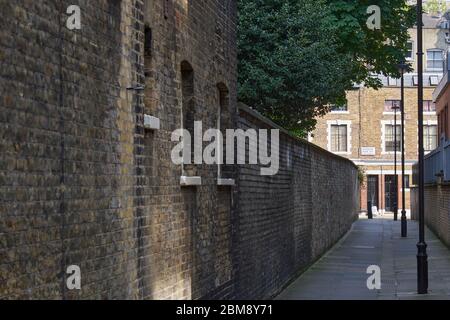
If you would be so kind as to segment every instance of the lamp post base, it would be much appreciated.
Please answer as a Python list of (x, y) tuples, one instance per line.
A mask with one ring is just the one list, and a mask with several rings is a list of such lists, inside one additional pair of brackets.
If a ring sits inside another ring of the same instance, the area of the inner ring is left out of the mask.
[(407, 236), (407, 222), (406, 211), (404, 210), (402, 210), (401, 223), (401, 236), (402, 238), (406, 238)]
[(426, 252), (427, 246), (428, 245), (424, 242), (419, 242), (417, 245), (418, 250), (417, 259), (418, 282), (418, 294), (427, 294), (428, 292), (428, 263), (427, 259), (428, 257)]
[(394, 209), (394, 221), (398, 221), (398, 209), (396, 206)]

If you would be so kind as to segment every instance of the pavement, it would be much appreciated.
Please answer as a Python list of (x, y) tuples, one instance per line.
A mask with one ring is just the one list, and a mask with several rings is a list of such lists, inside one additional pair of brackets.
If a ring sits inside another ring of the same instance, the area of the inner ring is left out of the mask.
[[(277, 298), (281, 300), (414, 300), (450, 300), (450, 251), (430, 230), (426, 229), (426, 241), (428, 245), (429, 285), (429, 292), (426, 296), (417, 294), (417, 264), (416, 260), (418, 236), (418, 222), (408, 220), (408, 238), (401, 238), (400, 230), (401, 226), (400, 221), (395, 222), (392, 215), (386, 215), (369, 220), (361, 214), (359, 221), (355, 222), (348, 234), (328, 252), (282, 292)], [(367, 284), (367, 279), (372, 275), (367, 273), (367, 268), (372, 265), (380, 266), (381, 273), (381, 289), (369, 290)]]

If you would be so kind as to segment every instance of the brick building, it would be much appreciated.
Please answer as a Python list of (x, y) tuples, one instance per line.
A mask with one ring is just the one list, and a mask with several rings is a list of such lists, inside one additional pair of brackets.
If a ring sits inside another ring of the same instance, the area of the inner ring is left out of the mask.
[[(392, 212), (396, 198), (400, 211), (402, 206), (401, 199), (402, 182), (401, 175), (401, 120), (400, 110), (397, 111), (397, 140), (394, 136), (394, 111), (400, 107), (400, 80), (379, 75), (384, 85), (381, 89), (377, 90), (370, 89), (363, 86), (357, 86), (347, 93), (347, 104), (342, 106), (331, 106), (332, 111), (318, 120), (316, 130), (310, 134), (309, 140), (332, 152), (349, 158), (362, 168), (365, 173), (365, 182), (361, 189), (361, 208), (366, 211), (368, 199), (382, 212)], [(447, 16), (437, 17), (424, 14), (424, 21), (424, 136), (425, 142), (424, 146), (427, 153), (436, 148), (438, 140), (438, 135), (436, 109), (432, 95), (443, 74), (443, 68), (449, 42), (449, 28)], [(410, 38), (409, 44), (410, 50), (406, 58), (414, 70), (410, 73), (405, 74), (405, 122), (406, 192), (406, 208), (409, 213), (410, 206), (410, 186), (412, 182), (412, 165), (417, 161), (418, 149), (417, 108), (416, 33), (416, 28), (409, 30)], [(397, 158), (398, 190), (395, 190), (394, 161), (394, 151), (395, 141), (397, 141)]]
[[(425, 192), (424, 197), (425, 223), (446, 245), (450, 246), (450, 208), (448, 204), (450, 200), (450, 129), (450, 121), (448, 109), (450, 101), (450, 80), (449, 75), (450, 67), (449, 58), (448, 56), (444, 76), (436, 88), (433, 93), (433, 100), (436, 105), (436, 111), (438, 115), (438, 134), (439, 142), (437, 148), (424, 157), (424, 180), (425, 184), (424, 188)], [(419, 220), (419, 192), (418, 187), (416, 184), (411, 191), (411, 196), (412, 218)], [(418, 181), (419, 166), (417, 162), (413, 167), (414, 177), (414, 181)]]

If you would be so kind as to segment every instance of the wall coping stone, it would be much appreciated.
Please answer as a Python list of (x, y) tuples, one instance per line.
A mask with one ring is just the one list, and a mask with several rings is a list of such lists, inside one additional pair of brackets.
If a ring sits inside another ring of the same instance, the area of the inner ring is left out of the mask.
[(295, 140), (307, 145), (319, 152), (324, 153), (329, 156), (347, 162), (351, 163), (355, 168), (359, 168), (354, 162), (347, 158), (337, 155), (314, 144), (308, 141), (293, 134), (284, 128), (278, 125), (271, 120), (261, 114), (257, 111), (248, 106), (242, 102), (238, 102), (238, 111), (242, 111), (259, 120), (267, 125), (280, 130), (281, 132)]

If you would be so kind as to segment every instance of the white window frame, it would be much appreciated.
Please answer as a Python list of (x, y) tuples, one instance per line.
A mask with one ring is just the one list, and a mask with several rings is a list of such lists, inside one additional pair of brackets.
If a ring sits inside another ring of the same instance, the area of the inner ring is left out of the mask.
[(409, 41), (407, 42), (412, 44), (411, 53), (411, 57), (409, 57), (405, 56), (405, 60), (408, 61), (414, 61), (414, 54), (415, 50), (414, 41), (410, 40), (407, 40)]
[[(438, 129), (439, 131), (438, 121), (436, 120), (427, 120), (423, 122), (423, 126), (436, 126), (437, 128), (437, 148), (439, 145), (439, 134)], [(424, 150), (424, 154), (426, 155), (432, 152), (434, 150), (428, 151)]]
[(329, 113), (334, 114), (350, 114), (350, 112), (348, 111), (332, 111)]
[[(429, 126), (434, 125), (438, 127), (439, 128), (438, 124), (438, 120), (437, 119), (435, 120), (424, 120), (423, 123), (424, 126)], [(418, 133), (416, 130), (416, 149), (418, 149), (419, 142), (418, 139)], [(432, 151), (424, 151), (424, 154), (427, 155)], [(439, 144), (439, 131), (438, 133), (438, 146)], [(416, 122), (417, 126), (417, 129), (419, 124), (418, 121)]]
[[(442, 62), (444, 63), (445, 60), (444, 51), (440, 49), (435, 48), (437, 49), (430, 49), (426, 50), (426, 70), (429, 71), (443, 71), (443, 65), (439, 68), (428, 68), (428, 61), (429, 63), (428, 54), (430, 52), (440, 52), (442, 55)], [(435, 61), (434, 59), (433, 61)]]
[[(351, 127), (352, 121), (348, 120), (329, 120), (331, 121), (327, 121), (327, 150), (335, 154), (340, 155), (351, 155), (352, 146), (351, 143), (352, 131)], [(337, 152), (331, 151), (331, 126), (333, 125), (346, 125), (347, 127), (347, 151), (341, 152)]]
[[(440, 81), (439, 78), (439, 76), (437, 75), (432, 75), (429, 77), (430, 85), (431, 86), (438, 86)], [(433, 84), (433, 80), (431, 79), (436, 78), (436, 82), (434, 83)]]
[[(382, 120), (381, 123), (381, 150), (382, 150), (381, 154), (384, 155), (392, 155), (396, 154), (392, 151), (387, 152), (385, 147), (386, 137), (386, 125), (390, 125), (393, 126), (396, 124), (397, 126), (401, 126), (401, 120), (397, 120), (395, 123), (394, 120)], [(401, 150), (400, 150), (396, 152), (399, 155), (401, 155)], [(405, 144), (405, 153), (406, 151), (406, 142)]]

